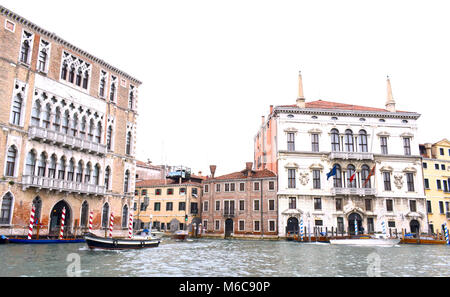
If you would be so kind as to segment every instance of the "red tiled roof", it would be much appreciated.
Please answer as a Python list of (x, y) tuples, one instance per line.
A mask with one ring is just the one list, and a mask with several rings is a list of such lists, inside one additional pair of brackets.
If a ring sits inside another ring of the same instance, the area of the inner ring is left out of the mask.
[(176, 186), (181, 185), (196, 184), (201, 185), (201, 183), (199, 182), (189, 180), (185, 181), (180, 184), (176, 181), (168, 178), (169, 179), (163, 180), (165, 179), (151, 180), (145, 180), (138, 182), (136, 182), (136, 188), (141, 188), (159, 186), (172, 185)]
[[(389, 112), (389, 111), (385, 109), (354, 105), (341, 103), (318, 100), (319, 101), (307, 102), (306, 103), (306, 108), (317, 109), (327, 109), (340, 110), (361, 111), (385, 112)], [(296, 103), (293, 105), (282, 105), (279, 107), (297, 107)], [(400, 113), (405, 113), (405, 111), (396, 111)]]
[(265, 169), (264, 170), (254, 171), (252, 171), (252, 176), (248, 176), (246, 172), (246, 170), (244, 170), (240, 172), (236, 172), (229, 174), (220, 176), (213, 178), (208, 178), (208, 180), (220, 180), (237, 179), (241, 179), (254, 178), (252, 179), (261, 178), (276, 177), (276, 174), (269, 170)]

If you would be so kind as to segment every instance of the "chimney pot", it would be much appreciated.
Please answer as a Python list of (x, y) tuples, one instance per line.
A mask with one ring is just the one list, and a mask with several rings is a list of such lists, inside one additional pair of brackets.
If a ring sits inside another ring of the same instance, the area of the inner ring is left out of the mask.
[(214, 178), (215, 176), (215, 174), (217, 167), (216, 165), (211, 165), (210, 168), (211, 173), (211, 177)]

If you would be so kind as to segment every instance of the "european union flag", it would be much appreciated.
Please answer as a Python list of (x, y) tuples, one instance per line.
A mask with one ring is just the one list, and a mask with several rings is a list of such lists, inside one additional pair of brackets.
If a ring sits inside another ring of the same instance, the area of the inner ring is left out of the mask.
[(332, 170), (327, 174), (327, 180), (329, 180), (329, 178), (330, 178), (337, 175), (337, 168), (335, 165)]

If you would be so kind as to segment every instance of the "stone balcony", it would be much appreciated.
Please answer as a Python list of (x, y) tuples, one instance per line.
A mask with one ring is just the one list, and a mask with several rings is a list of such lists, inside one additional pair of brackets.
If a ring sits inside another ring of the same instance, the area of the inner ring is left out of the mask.
[(93, 195), (98, 196), (102, 196), (106, 194), (106, 190), (105, 186), (95, 185), (93, 184), (79, 183), (72, 181), (61, 180), (57, 179), (38, 176), (33, 176), (27, 175), (22, 177), (22, 183), (24, 190), (31, 187), (40, 189), (53, 190), (61, 192), (65, 192), (81, 194)]
[(374, 159), (374, 155), (373, 153), (361, 152), (334, 152), (330, 153), (330, 159), (332, 160), (336, 159), (353, 160), (369, 160), (373, 161)]
[(338, 195), (348, 195), (367, 196), (374, 196), (377, 194), (377, 190), (373, 188), (332, 188), (331, 190), (331, 194), (335, 196)]
[(86, 151), (86, 152), (101, 155), (105, 155), (107, 151), (106, 145), (105, 145), (88, 140), (75, 137), (59, 132), (39, 127), (33, 126), (29, 128), (29, 137), (35, 140), (47, 142), (57, 145), (68, 147), (75, 150)]

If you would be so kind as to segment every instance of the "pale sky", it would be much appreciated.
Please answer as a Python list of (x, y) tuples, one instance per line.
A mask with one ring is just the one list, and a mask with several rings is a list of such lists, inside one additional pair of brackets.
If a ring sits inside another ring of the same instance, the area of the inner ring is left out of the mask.
[(80, 0), (71, 2), (43, 0), (2, 0), (1, 5), (137, 78), (144, 82), (139, 90), (137, 158), (144, 161), (150, 159), (156, 164), (186, 165), (198, 172), (209, 173), (209, 164), (217, 165), (217, 176), (245, 169), (245, 162), (253, 161), (253, 140), (263, 117), (268, 115), (270, 105), (296, 104), (298, 71), (302, 70), (305, 96), (308, 101), (322, 100), (384, 108), (386, 100), (386, 75), (390, 76), (398, 110), (420, 112), (422, 116), (419, 122), (419, 142), (436, 142), (444, 138), (450, 139), (448, 128), (450, 86), (450, 4), (449, 0), (437, 1), (299, 1), (229, 0), (225, 1), (203, 0), (120, 1)]

